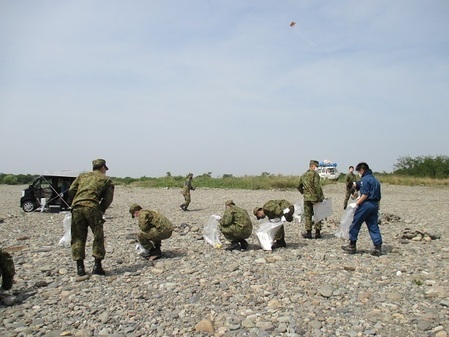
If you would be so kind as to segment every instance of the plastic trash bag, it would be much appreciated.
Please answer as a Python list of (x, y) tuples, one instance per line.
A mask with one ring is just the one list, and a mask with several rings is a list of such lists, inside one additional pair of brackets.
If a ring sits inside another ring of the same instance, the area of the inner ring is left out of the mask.
[(293, 215), (294, 219), (295, 219), (300, 223), (302, 222), (303, 214), (303, 208), (300, 202), (298, 200), (298, 202), (294, 204), (294, 211)]
[(343, 214), (340, 224), (340, 228), (338, 230), (335, 234), (335, 236), (344, 239), (348, 240), (349, 238), (349, 229), (354, 217), (354, 215), (356, 208), (357, 208), (355, 203), (352, 203), (348, 204), (346, 209)]
[(222, 244), (219, 238), (219, 223), (217, 219), (218, 217), (215, 215), (211, 215), (208, 220), (203, 230), (203, 237), (206, 242), (211, 245), (215, 248), (221, 248)]
[(322, 202), (316, 203), (313, 205), (314, 217), (314, 222), (316, 223), (327, 218), (328, 217), (332, 214), (332, 199), (330, 196), (329, 198), (325, 198)]
[(71, 226), (72, 216), (71, 212), (67, 212), (63, 220), (63, 224), (64, 234), (57, 245), (65, 247), (67, 248), (71, 246)]
[(150, 250), (149, 250), (145, 248), (139, 243), (137, 243), (135, 249), (137, 254), (144, 257), (149, 256)]
[(274, 219), (270, 221), (265, 221), (261, 223), (255, 231), (255, 234), (263, 250), (267, 250), (272, 251), (272, 246), (274, 242), (274, 238), (278, 230), (284, 223), (284, 222), (279, 219)]

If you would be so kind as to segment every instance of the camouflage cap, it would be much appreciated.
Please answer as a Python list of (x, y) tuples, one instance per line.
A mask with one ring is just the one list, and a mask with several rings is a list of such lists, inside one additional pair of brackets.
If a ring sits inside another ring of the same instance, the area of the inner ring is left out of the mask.
[(235, 205), (234, 201), (233, 203), (233, 200), (230, 199), (225, 202), (225, 206), (232, 205), (230, 204)]
[(94, 169), (96, 168), (100, 168), (104, 166), (107, 171), (108, 169), (108, 167), (106, 165), (106, 161), (103, 159), (96, 159), (92, 161), (92, 164)]
[(129, 210), (129, 211), (131, 215), (133, 219), (134, 217), (134, 212), (141, 210), (143, 208), (140, 205), (136, 204), (132, 204)]
[(309, 165), (312, 166), (310, 165), (314, 165), (318, 167), (319, 166), (319, 162), (316, 160), (310, 160), (310, 161)]
[(257, 218), (257, 213), (264, 208), (260, 207), (256, 207), (257, 208), (254, 208), (253, 213)]

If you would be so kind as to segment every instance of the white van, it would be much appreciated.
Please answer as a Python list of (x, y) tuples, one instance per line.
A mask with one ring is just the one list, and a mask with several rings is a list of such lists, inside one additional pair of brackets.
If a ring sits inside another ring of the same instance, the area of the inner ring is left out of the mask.
[(337, 169), (337, 164), (335, 163), (320, 162), (318, 167), (318, 171), (317, 171), (319, 175), (322, 179), (337, 180), (338, 180), (340, 174)]

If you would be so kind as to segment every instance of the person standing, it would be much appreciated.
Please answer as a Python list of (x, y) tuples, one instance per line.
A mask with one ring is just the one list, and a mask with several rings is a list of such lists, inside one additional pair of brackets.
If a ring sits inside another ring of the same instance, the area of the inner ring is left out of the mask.
[(356, 177), (354, 173), (353, 174), (354, 168), (353, 166), (349, 166), (349, 171), (347, 175), (345, 177), (345, 182), (346, 192), (344, 201), (344, 205), (343, 209), (345, 210), (347, 207), (348, 202), (350, 197), (355, 191), (353, 184), (356, 180)]
[[(315, 160), (310, 160), (309, 168), (301, 177), (297, 188), (300, 193), (303, 194), (304, 200), (304, 205), (305, 229), (306, 231), (302, 233), (303, 238), (312, 239), (312, 230), (313, 224), (312, 217), (314, 213), (313, 208), (313, 204), (324, 201), (324, 196), (320, 182), (320, 176), (316, 171), (319, 165), (319, 162)], [(319, 222), (315, 222), (315, 238), (317, 239), (321, 238), (321, 231), (322, 225), (321, 221)]]
[[(257, 207), (253, 210), (253, 214), (255, 215), (258, 220), (267, 217), (271, 220), (277, 218), (282, 219), (284, 216), (285, 221), (292, 222), (293, 220), (294, 209), (294, 205), (286, 200), (282, 199), (283, 200), (270, 200), (261, 207)], [(274, 240), (275, 241), (271, 249), (286, 247), (284, 226), (282, 225), (276, 233)]]
[(381, 186), (379, 181), (373, 176), (372, 172), (367, 163), (361, 162), (356, 167), (356, 171), (361, 175), (361, 182), (353, 183), (359, 191), (360, 195), (356, 202), (356, 209), (354, 215), (354, 217), (349, 229), (349, 244), (341, 247), (344, 251), (350, 254), (356, 254), (356, 244), (361, 225), (365, 222), (368, 228), (369, 234), (374, 245), (374, 247), (371, 252), (371, 255), (376, 256), (380, 256), (381, 254), (382, 238), (378, 222), (379, 203), (381, 199)]
[(248, 246), (246, 239), (251, 236), (252, 230), (252, 222), (247, 211), (246, 210), (236, 206), (232, 200), (227, 200), (225, 203), (225, 209), (224, 213), (222, 217), (218, 217), (220, 230), (226, 239), (231, 242), (231, 245), (224, 249), (230, 251), (238, 249), (247, 250)]
[(110, 178), (105, 175), (108, 168), (104, 159), (96, 159), (92, 161), (94, 171), (80, 174), (71, 185), (69, 189), (69, 198), (72, 210), (71, 238), (71, 248), (73, 260), (77, 262), (77, 273), (80, 277), (86, 275), (84, 264), (85, 254), (85, 248), (89, 226), (94, 236), (92, 248), (92, 254), (95, 260), (94, 268), (92, 274), (105, 275), (105, 272), (102, 267), (102, 261), (105, 257), (104, 236), (104, 232), (103, 225), (105, 221), (103, 215), (112, 202), (114, 194), (114, 186)]
[(0, 275), (2, 278), (2, 286), (1, 286), (3, 290), (8, 290), (12, 288), (14, 276), (15, 274), (15, 268), (13, 260), (10, 254), (2, 249), (1, 247), (0, 250)]
[(188, 207), (191, 201), (191, 196), (190, 191), (196, 190), (194, 186), (192, 186), (193, 173), (189, 173), (186, 177), (186, 178), (183, 189), (182, 188), (182, 193), (184, 197), (185, 201), (184, 203), (180, 205), (181, 210), (186, 211), (188, 211)]
[(141, 255), (145, 258), (154, 260), (159, 258), (162, 256), (161, 249), (161, 241), (170, 238), (174, 229), (172, 223), (162, 214), (156, 211), (148, 210), (143, 210), (141, 206), (137, 204), (133, 204), (129, 210), (132, 218), (138, 218), (138, 224), (140, 231), (138, 234), (138, 240), (141, 246), (147, 251)]

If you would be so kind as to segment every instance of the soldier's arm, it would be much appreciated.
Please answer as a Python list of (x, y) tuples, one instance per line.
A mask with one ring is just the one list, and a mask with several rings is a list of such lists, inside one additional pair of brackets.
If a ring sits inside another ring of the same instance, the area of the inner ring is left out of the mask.
[(100, 203), (100, 207), (103, 213), (106, 211), (106, 210), (111, 204), (113, 200), (115, 186), (110, 182), (108, 186), (107, 186), (102, 199)]
[(69, 188), (67, 201), (68, 205), (72, 206), (71, 205), (73, 200), (78, 190), (79, 182), (79, 177), (77, 177), (72, 183), (70, 187)]
[(232, 224), (233, 220), (233, 214), (229, 210), (225, 210), (225, 211), (222, 217), (219, 222), (221, 226), (226, 227), (230, 226)]
[(297, 188), (300, 193), (303, 194), (304, 194), (304, 186), (303, 182), (302, 177), (301, 177)]

